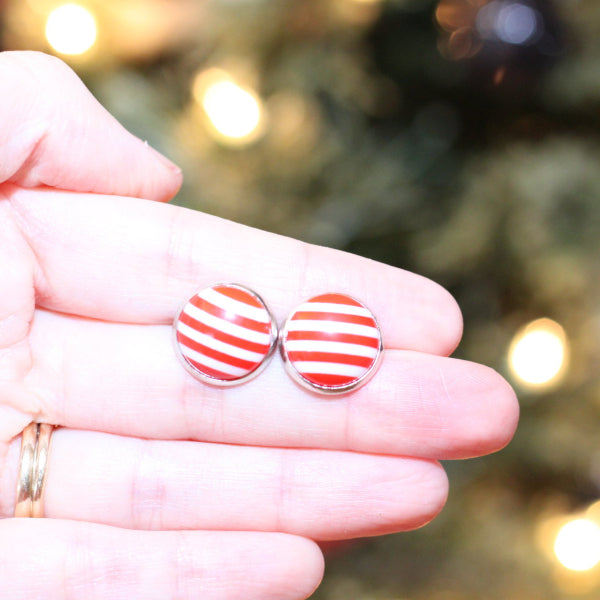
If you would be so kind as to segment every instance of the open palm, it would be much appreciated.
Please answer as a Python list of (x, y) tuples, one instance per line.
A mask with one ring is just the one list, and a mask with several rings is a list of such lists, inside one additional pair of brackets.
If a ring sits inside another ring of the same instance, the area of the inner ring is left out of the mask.
[[(461, 338), (461, 316), (455, 303), (444, 290), (422, 277), (344, 253), (305, 244), (162, 203), (177, 193), (180, 172), (120, 126), (95, 102), (73, 74), (57, 60), (30, 53), (0, 53), (0, 517), (0, 590), (10, 599), (303, 598), (310, 594), (321, 578), (322, 558), (313, 540), (331, 540), (386, 533), (417, 527), (432, 519), (446, 502), (447, 480), (437, 460), (476, 456), (502, 448), (514, 433), (518, 410), (512, 390), (497, 373), (483, 366), (447, 358)], [(328, 291), (347, 293), (362, 300), (378, 318), (386, 348), (381, 367), (372, 382), (350, 395), (330, 398), (310, 394), (290, 380), (277, 357), (257, 379), (236, 388), (215, 388), (196, 381), (181, 367), (173, 351), (171, 324), (180, 304), (202, 287), (223, 281), (244, 284), (264, 297), (279, 324), (303, 300)], [(46, 520), (12, 519), (21, 430), (33, 420), (55, 424), (45, 497)]]

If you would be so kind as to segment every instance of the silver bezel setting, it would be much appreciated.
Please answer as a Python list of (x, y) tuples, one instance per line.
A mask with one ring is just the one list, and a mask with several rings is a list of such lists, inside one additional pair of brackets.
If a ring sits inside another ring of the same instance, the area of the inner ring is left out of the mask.
[(337, 386), (330, 386), (317, 384), (306, 379), (294, 366), (288, 356), (286, 346), (288, 334), (288, 327), (292, 317), (296, 311), (292, 312), (285, 322), (279, 333), (279, 350), (283, 361), (284, 367), (290, 378), (305, 389), (322, 395), (337, 396), (350, 393), (360, 388), (370, 381), (377, 371), (381, 363), (384, 348), (381, 331), (377, 319), (369, 308), (364, 305), (361, 301), (345, 293), (339, 292), (340, 295), (343, 295), (359, 303), (371, 313), (379, 335), (379, 345), (377, 354), (373, 363), (369, 369), (357, 380), (345, 385)]
[[(172, 330), (172, 337), (175, 353), (182, 365), (188, 373), (196, 379), (211, 386), (222, 387), (234, 387), (245, 383), (253, 379), (263, 372), (274, 355), (278, 340), (278, 328), (274, 318), (268, 307), (260, 295), (244, 285), (224, 282), (220, 282), (200, 289), (182, 304), (173, 321)], [(204, 374), (191, 365), (181, 351), (180, 345), (177, 339), (177, 325), (184, 309), (190, 301), (193, 298), (204, 290), (219, 286), (225, 286), (239, 289), (251, 295), (262, 304), (269, 316), (271, 324), (270, 337), (270, 345), (269, 350), (260, 364), (252, 371), (246, 375), (237, 379), (231, 380), (223, 380)]]

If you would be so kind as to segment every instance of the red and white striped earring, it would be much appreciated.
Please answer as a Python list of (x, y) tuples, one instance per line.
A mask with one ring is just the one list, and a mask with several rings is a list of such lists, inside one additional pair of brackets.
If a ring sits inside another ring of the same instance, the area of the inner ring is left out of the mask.
[(340, 394), (352, 391), (365, 384), (374, 374), (380, 361), (383, 349), (382, 336), (375, 317), (361, 302), (347, 295), (335, 293), (317, 296), (298, 306), (289, 317), (280, 332), (280, 351), (288, 374), (298, 383), (310, 390), (325, 394)]
[(199, 291), (184, 305), (174, 321), (175, 350), (187, 371), (201, 381), (219, 386), (231, 386), (243, 383), (258, 375), (265, 367), (272, 355), (276, 346), (278, 331), (275, 321), (263, 300), (252, 290), (238, 284), (217, 284)]

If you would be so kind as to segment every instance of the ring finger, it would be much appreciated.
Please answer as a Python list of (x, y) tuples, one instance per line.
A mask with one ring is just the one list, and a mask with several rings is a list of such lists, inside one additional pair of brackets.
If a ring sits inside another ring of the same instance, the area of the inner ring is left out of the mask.
[[(60, 428), (53, 435), (45, 493), (45, 515), (50, 518), (93, 522), (133, 529), (179, 530), (183, 529), (277, 531), (326, 540), (381, 534), (418, 527), (429, 521), (441, 510), (447, 496), (447, 482), (444, 471), (437, 463), (420, 460), (321, 450), (278, 449), (191, 442), (150, 441)], [(1, 487), (0, 505), (8, 516), (12, 514), (19, 445), (17, 438), (7, 453), (5, 472), (13, 473), (13, 479)]]

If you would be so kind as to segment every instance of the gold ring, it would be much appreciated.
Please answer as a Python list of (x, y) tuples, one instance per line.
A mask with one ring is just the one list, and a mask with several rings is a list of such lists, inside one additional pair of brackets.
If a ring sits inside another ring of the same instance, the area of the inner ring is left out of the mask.
[(16, 499), (15, 512), (15, 517), (40, 518), (44, 516), (43, 503), (43, 494), (51, 437), (54, 427), (48, 424), (32, 423), (24, 429), (22, 436)]

